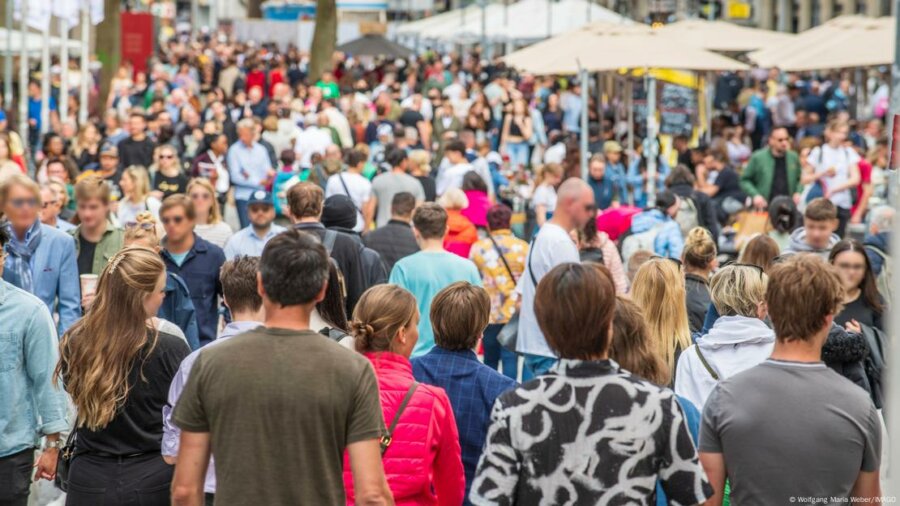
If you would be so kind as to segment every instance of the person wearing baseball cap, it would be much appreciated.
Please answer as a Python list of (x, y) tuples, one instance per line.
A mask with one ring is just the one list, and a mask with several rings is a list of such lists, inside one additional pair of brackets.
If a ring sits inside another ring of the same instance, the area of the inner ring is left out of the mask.
[(274, 199), (272, 193), (264, 190), (255, 190), (247, 200), (248, 209), (249, 225), (231, 236), (226, 243), (224, 249), (226, 259), (230, 260), (239, 255), (252, 256), (261, 256), (264, 247), (269, 240), (285, 230), (285, 228), (273, 223), (275, 218)]

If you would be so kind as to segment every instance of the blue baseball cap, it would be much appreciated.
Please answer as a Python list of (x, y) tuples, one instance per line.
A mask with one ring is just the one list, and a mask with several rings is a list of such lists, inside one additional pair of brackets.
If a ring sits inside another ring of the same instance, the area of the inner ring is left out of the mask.
[(248, 205), (261, 204), (274, 205), (272, 194), (270, 192), (263, 190), (257, 190), (253, 192), (248, 200)]

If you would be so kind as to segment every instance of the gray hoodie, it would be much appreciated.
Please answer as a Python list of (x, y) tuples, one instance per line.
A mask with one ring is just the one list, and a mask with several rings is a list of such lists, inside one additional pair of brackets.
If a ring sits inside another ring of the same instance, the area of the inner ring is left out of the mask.
[(798, 253), (813, 253), (817, 254), (827, 261), (830, 251), (836, 243), (840, 241), (840, 237), (836, 234), (832, 234), (827, 247), (820, 249), (814, 248), (806, 242), (806, 232), (804, 227), (800, 227), (791, 233), (788, 247), (782, 251), (783, 255)]

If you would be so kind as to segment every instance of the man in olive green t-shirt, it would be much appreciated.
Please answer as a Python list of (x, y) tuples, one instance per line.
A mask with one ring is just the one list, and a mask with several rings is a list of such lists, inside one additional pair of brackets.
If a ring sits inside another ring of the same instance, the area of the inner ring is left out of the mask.
[(324, 247), (312, 235), (293, 229), (272, 238), (261, 256), (258, 288), (266, 310), (265, 325), (200, 353), (174, 412), (175, 423), (182, 429), (180, 450), (173, 485), (173, 505), (202, 505), (203, 483), (211, 448), (215, 448), (217, 488), (217, 506), (257, 504), (274, 505), (285, 504), (343, 505), (346, 501), (342, 476), (344, 449), (349, 455), (357, 499), (360, 504), (393, 504), (381, 463), (379, 441), (383, 425), (376, 378), (367, 359), (308, 329), (310, 315), (316, 303), (323, 298), (328, 274), (328, 257)]

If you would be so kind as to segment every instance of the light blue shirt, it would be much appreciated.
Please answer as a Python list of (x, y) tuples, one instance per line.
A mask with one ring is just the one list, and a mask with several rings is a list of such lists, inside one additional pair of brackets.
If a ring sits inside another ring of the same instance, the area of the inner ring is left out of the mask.
[(474, 285), (482, 286), (482, 280), (477, 268), (472, 262), (454, 254), (446, 252), (421, 251), (397, 261), (391, 272), (389, 283), (398, 285), (410, 291), (416, 298), (420, 315), (418, 328), (419, 338), (414, 349), (412, 356), (420, 356), (430, 351), (434, 345), (434, 339), (430, 316), (430, 307), (433, 297), (444, 288), (457, 281), (466, 281)]
[(231, 183), (235, 188), (235, 200), (248, 200), (254, 191), (264, 189), (262, 183), (268, 176), (268, 171), (272, 168), (267, 150), (260, 144), (255, 142), (249, 147), (239, 140), (230, 147), (227, 153), (226, 163), (230, 174)]
[(240, 255), (259, 257), (268, 241), (277, 235), (286, 230), (283, 226), (272, 224), (268, 232), (261, 239), (256, 233), (251, 225), (240, 230), (231, 236), (225, 244), (224, 251), (227, 260), (230, 260)]
[(182, 253), (178, 253), (168, 252), (177, 266), (180, 267), (182, 266), (187, 256), (191, 251), (189, 250)]
[(0, 459), (37, 446), (40, 436), (65, 431), (68, 427), (66, 419), (66, 393), (54, 385), (53, 373), (59, 358), (57, 334), (53, 320), (45, 304), (38, 298), (0, 279), (0, 376), (0, 402), (4, 406), (0, 411)]
[[(168, 396), (168, 404), (163, 407), (163, 436), (161, 446), (161, 455), (174, 457), (178, 455), (179, 447), (180, 430), (174, 423), (172, 416), (174, 409), (187, 383), (193, 365), (202, 350), (227, 340), (232, 337), (252, 330), (264, 324), (260, 322), (244, 321), (230, 322), (219, 334), (218, 338), (205, 347), (192, 352), (182, 362), (170, 385)], [(211, 456), (206, 475), (204, 491), (213, 495), (216, 491), (216, 485), (214, 461)]]

